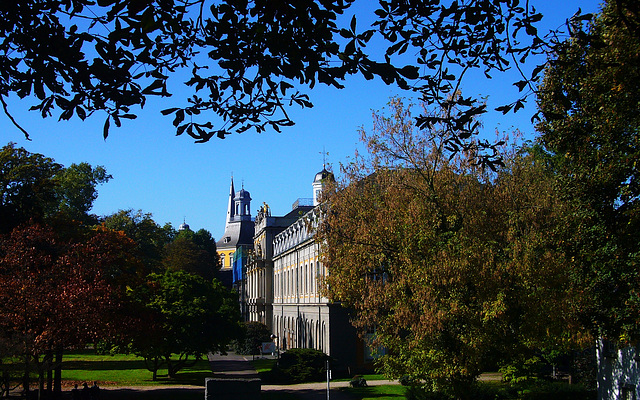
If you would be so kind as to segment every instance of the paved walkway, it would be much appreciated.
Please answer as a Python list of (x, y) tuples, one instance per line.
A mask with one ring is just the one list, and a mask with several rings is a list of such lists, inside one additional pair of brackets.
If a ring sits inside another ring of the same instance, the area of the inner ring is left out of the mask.
[(259, 378), (258, 374), (249, 360), (249, 359), (244, 356), (231, 353), (226, 354), (228, 355), (214, 354), (210, 353), (208, 356), (212, 371), (216, 375), (223, 375), (230, 378), (245, 379)]
[[(228, 355), (210, 354), (209, 359), (214, 375), (224, 375), (233, 378), (247, 378), (258, 377), (257, 373), (250, 362), (251, 358), (230, 353)], [(325, 381), (321, 383), (311, 383), (291, 385), (262, 385), (262, 392), (274, 392), (295, 394), (302, 400), (320, 400), (327, 399), (327, 385)], [(349, 387), (349, 382), (340, 381), (342, 382), (330, 382), (330, 386), (329, 395), (331, 400), (348, 400), (351, 398), (337, 389), (341, 387)], [(382, 381), (368, 381), (369, 386), (392, 384), (395, 382), (384, 380)]]

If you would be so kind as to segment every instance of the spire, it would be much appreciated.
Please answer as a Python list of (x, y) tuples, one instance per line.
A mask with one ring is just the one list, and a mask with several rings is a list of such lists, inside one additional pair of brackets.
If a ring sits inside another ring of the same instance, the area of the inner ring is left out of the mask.
[(229, 198), (228, 202), (227, 213), (225, 228), (225, 232), (226, 231), (229, 225), (229, 224), (233, 219), (235, 214), (234, 209), (234, 203), (235, 193), (234, 186), (233, 177), (231, 177), (231, 181)]

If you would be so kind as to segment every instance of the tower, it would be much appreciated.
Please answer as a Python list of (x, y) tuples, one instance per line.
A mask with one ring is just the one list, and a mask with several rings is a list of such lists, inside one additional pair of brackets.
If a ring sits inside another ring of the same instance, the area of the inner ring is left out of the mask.
[(235, 192), (234, 187), (233, 176), (231, 179), (230, 192), (229, 196), (226, 216), (225, 231), (227, 231), (229, 226), (229, 223), (233, 220), (234, 214), (234, 204)]
[(253, 246), (254, 222), (251, 217), (250, 208), (251, 197), (249, 192), (242, 188), (239, 192), (235, 193), (234, 183), (232, 177), (230, 187), (227, 214), (224, 233), (216, 244), (218, 254), (221, 260), (221, 266), (220, 275), (221, 279), (226, 285), (231, 286), (236, 279), (241, 279), (241, 271), (234, 271), (234, 264), (241, 257)]
[(250, 193), (242, 188), (234, 198), (233, 221), (244, 221), (251, 220), (250, 209), (250, 202), (251, 200)]
[(316, 206), (319, 204), (321, 194), (327, 180), (332, 181), (334, 180), (334, 175), (326, 169), (325, 165), (323, 165), (323, 170), (316, 174), (313, 183), (313, 205)]

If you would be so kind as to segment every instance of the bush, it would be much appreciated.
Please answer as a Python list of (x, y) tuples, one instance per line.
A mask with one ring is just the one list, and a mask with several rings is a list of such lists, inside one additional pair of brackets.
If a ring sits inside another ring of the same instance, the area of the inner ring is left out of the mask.
[(270, 383), (299, 383), (323, 381), (326, 377), (326, 361), (330, 358), (320, 351), (312, 349), (291, 349), (286, 352), (281, 354), (278, 366), (270, 371), (260, 374), (263, 381)]
[(596, 400), (597, 396), (597, 391), (585, 389), (583, 385), (570, 385), (566, 383), (550, 382), (539, 382), (518, 392), (518, 398), (524, 400)]
[(365, 378), (359, 375), (357, 375), (353, 377), (350, 382), (350, 386), (354, 388), (365, 387), (367, 387), (367, 382)]
[(499, 370), (503, 377), (503, 381), (516, 384), (520, 383), (533, 382), (539, 379), (540, 371), (543, 364), (542, 360), (536, 356), (526, 358), (524, 357), (515, 359), (515, 360), (508, 364), (501, 366)]
[[(516, 384), (504, 384), (477, 382), (473, 387), (469, 397), (475, 400), (597, 400), (596, 391), (586, 389), (581, 385), (570, 385), (566, 383), (553, 382), (547, 382), (539, 380), (539, 381)], [(426, 386), (417, 385), (412, 385), (407, 388), (406, 399), (411, 400), (453, 400), (453, 397), (443, 393), (430, 391)]]
[(448, 396), (442, 393), (434, 392), (428, 390), (424, 387), (420, 385), (415, 384), (408, 386), (405, 396), (407, 400), (454, 400)]

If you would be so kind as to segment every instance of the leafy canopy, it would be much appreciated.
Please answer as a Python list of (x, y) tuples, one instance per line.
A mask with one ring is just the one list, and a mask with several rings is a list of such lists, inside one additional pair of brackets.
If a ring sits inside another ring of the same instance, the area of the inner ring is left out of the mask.
[(95, 217), (88, 214), (97, 196), (96, 186), (109, 182), (111, 177), (102, 166), (93, 167), (87, 163), (73, 164), (66, 168), (52, 159), (43, 155), (29, 152), (23, 148), (16, 148), (14, 143), (10, 143), (0, 149), (0, 233), (8, 233), (14, 228), (32, 219), (39, 222), (59, 220), (64, 224), (71, 220), (89, 223), (95, 223)]
[(576, 289), (588, 294), (581, 306), (582, 322), (595, 333), (611, 339), (634, 340), (640, 333), (639, 318), (638, 264), (640, 260), (638, 234), (640, 226), (640, 166), (637, 161), (640, 156), (640, 116), (638, 109), (640, 94), (640, 37), (638, 28), (640, 21), (637, 2), (606, 2), (602, 12), (585, 28), (576, 26), (577, 34), (559, 46), (544, 73), (544, 80), (537, 99), (541, 117), (537, 128), (540, 133), (539, 141), (550, 154), (557, 172), (558, 184), (566, 200), (572, 203), (576, 211), (563, 224), (569, 240), (564, 244), (568, 256), (565, 261), (571, 268)]
[(330, 266), (330, 273), (326, 279), (327, 296), (354, 310), (353, 321), (362, 332), (375, 332), (372, 346), (384, 346), (389, 351), (380, 360), (379, 366), (386, 374), (396, 378), (408, 375), (434, 389), (447, 391), (464, 399), (476, 377), (488, 366), (507, 361), (536, 347), (563, 348), (579, 341), (581, 331), (572, 308), (575, 293), (571, 291), (563, 261), (564, 253), (558, 245), (563, 239), (555, 229), (567, 209), (554, 189), (552, 175), (545, 164), (531, 155), (508, 148), (501, 153), (506, 163), (494, 172), (484, 170), (472, 162), (474, 155), (452, 157), (446, 146), (446, 130), (418, 130), (414, 124), (409, 109), (396, 99), (389, 106), (389, 115), (375, 115), (373, 133), (362, 133), (370, 152), (344, 168), (345, 181), (326, 193), (326, 213), (317, 238), (323, 246), (323, 262)]
[(288, 113), (291, 107), (313, 107), (309, 92), (317, 83), (341, 89), (349, 76), (358, 75), (419, 93), (423, 102), (448, 111), (437, 117), (426, 114), (416, 118), (420, 128), (442, 123), (453, 135), (449, 145), (461, 149), (469, 145), (468, 139), (478, 130), (474, 117), (487, 111), (483, 102), (473, 97), (452, 97), (474, 70), (488, 79), (516, 66), (520, 76), (515, 84), (523, 96), (497, 109), (504, 113), (522, 108), (527, 95), (534, 87), (542, 67), (532, 68), (531, 74), (520, 66), (532, 55), (550, 51), (555, 41), (536, 28), (542, 17), (529, 3), (515, 0), (433, 1), (379, 0), (371, 26), (361, 26), (363, 5), (351, 0), (230, 0), (218, 1), (155, 0), (143, 1), (89, 0), (3, 2), (0, 6), (0, 34), (4, 39), (0, 45), (0, 101), (8, 115), (7, 99), (10, 95), (37, 100), (31, 109), (45, 117), (55, 115), (62, 121), (76, 116), (83, 120), (98, 111), (107, 113), (103, 133), (106, 138), (112, 123), (120, 127), (123, 119), (136, 119), (136, 107), (143, 107), (150, 96), (170, 97), (170, 76), (185, 76), (189, 94), (185, 102), (162, 111), (172, 116), (177, 135), (187, 134), (200, 143), (238, 131), (279, 129), (294, 124)]
[(155, 371), (163, 363), (167, 365), (169, 376), (173, 377), (183, 367), (196, 361), (209, 352), (224, 351), (233, 339), (240, 336), (242, 331), (236, 295), (216, 280), (208, 281), (199, 276), (181, 271), (167, 271), (162, 274), (150, 274), (143, 285), (131, 289), (129, 293), (132, 300), (141, 308), (145, 321), (145, 328), (140, 330), (132, 339), (131, 345), (134, 352), (146, 359)]

